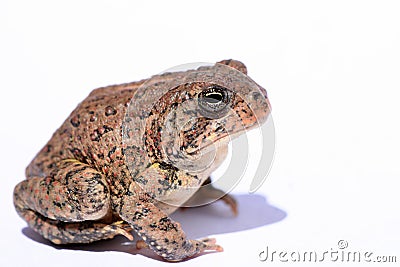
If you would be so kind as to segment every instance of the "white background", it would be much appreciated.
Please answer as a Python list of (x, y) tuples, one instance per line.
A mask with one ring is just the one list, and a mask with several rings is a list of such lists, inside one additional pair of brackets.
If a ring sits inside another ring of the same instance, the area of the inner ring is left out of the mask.
[[(18, 217), (12, 204), (12, 188), (23, 178), (25, 167), (77, 104), (96, 87), (142, 79), (179, 64), (194, 62), (213, 62), (229, 58), (239, 59), (247, 65), (251, 77), (268, 90), (276, 129), (277, 146), (274, 164), (266, 182), (253, 196), (246, 193), (251, 176), (233, 191), (240, 204), (239, 217), (233, 218), (221, 203), (209, 207), (181, 212), (175, 216), (192, 237), (213, 236), (225, 248), (225, 252), (203, 255), (179, 264), (194, 266), (214, 265), (272, 265), (269, 261), (260, 263), (258, 254), (265, 249), (284, 251), (337, 251), (337, 242), (342, 239), (349, 243), (348, 251), (370, 251), (377, 255), (396, 255), (399, 263), (400, 231), (399, 197), (400, 105), (400, 5), (398, 1), (174, 1), (13, 1), (1, 0), (0, 5), (0, 70), (1, 110), (0, 152), (1, 176), (0, 197), (1, 205), (0, 266), (103, 266), (149, 266), (170, 264), (153, 258), (150, 252), (137, 253), (133, 246), (121, 245), (122, 239), (66, 249), (51, 246), (27, 229), (24, 221)], [(318, 264), (291, 263), (297, 266)], [(340, 266), (327, 260), (326, 264)]]

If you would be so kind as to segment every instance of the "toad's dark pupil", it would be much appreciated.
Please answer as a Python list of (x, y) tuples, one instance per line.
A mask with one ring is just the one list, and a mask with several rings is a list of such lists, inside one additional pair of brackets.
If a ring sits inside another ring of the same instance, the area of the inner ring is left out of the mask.
[(204, 96), (206, 102), (207, 102), (211, 104), (216, 104), (222, 101), (223, 97), (221, 93), (216, 92), (212, 92), (207, 94)]

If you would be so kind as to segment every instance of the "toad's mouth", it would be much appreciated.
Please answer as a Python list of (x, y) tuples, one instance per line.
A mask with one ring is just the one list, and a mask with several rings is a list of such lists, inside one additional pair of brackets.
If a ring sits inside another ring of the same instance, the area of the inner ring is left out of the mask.
[(216, 150), (218, 147), (227, 145), (232, 140), (236, 138), (250, 130), (255, 128), (260, 125), (256, 122), (255, 124), (244, 127), (235, 130), (231, 130), (227, 131), (225, 127), (223, 132), (216, 134), (211, 134), (203, 139), (202, 137), (199, 141), (195, 140), (188, 145), (184, 146), (181, 146), (187, 155), (192, 156), (197, 156), (200, 154), (205, 154)]
[(227, 134), (225, 136), (221, 136), (211, 140), (209, 139), (204, 139), (208, 141), (203, 141), (198, 145), (194, 144), (190, 144), (190, 145), (185, 147), (184, 150), (188, 156), (196, 156), (200, 154), (205, 154), (215, 150), (218, 146), (222, 146), (228, 144), (232, 138), (231, 135)]

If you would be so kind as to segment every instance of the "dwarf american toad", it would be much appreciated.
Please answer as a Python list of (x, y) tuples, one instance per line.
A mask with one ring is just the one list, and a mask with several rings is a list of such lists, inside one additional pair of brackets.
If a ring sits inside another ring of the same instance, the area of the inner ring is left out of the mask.
[[(87, 243), (120, 235), (133, 239), (131, 231), (135, 231), (149, 247), (166, 260), (178, 261), (206, 250), (222, 251), (221, 247), (212, 239), (193, 240), (187, 239), (179, 223), (170, 219), (169, 214), (198, 194), (208, 197), (223, 196), (219, 190), (210, 185), (209, 176), (226, 157), (229, 138), (239, 135), (265, 121), (270, 113), (270, 107), (265, 90), (248, 77), (246, 67), (240, 61), (224, 60), (214, 65), (202, 67), (194, 70), (164, 73), (143, 81), (105, 87), (94, 90), (71, 114), (26, 169), (26, 179), (16, 186), (14, 192), (14, 204), (18, 213), (32, 229), (56, 244), (77, 243)], [(236, 202), (227, 194), (222, 198), (236, 213)]]

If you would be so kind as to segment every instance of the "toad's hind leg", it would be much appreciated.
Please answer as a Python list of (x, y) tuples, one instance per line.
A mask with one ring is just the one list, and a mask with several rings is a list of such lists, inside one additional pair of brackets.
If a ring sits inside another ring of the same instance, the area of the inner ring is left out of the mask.
[(126, 224), (120, 223), (106, 224), (102, 219), (110, 213), (110, 193), (104, 175), (98, 172), (87, 165), (74, 160), (63, 160), (57, 164), (47, 177), (30, 177), (17, 185), (14, 190), (14, 205), (19, 215), (26, 220), (31, 228), (53, 242), (58, 244), (63, 243), (86, 243), (101, 239), (111, 238), (118, 234), (122, 234), (132, 240), (132, 237)]
[(50, 219), (43, 216), (38, 213), (31, 210), (24, 210), (19, 213), (27, 222), (30, 228), (37, 232), (50, 241), (55, 244), (84, 243), (89, 243), (100, 240), (110, 239), (117, 235), (122, 235), (132, 241), (133, 237), (131, 233), (132, 229), (129, 224), (122, 221), (120, 221), (109, 224), (98, 221), (68, 222), (59, 221)]

